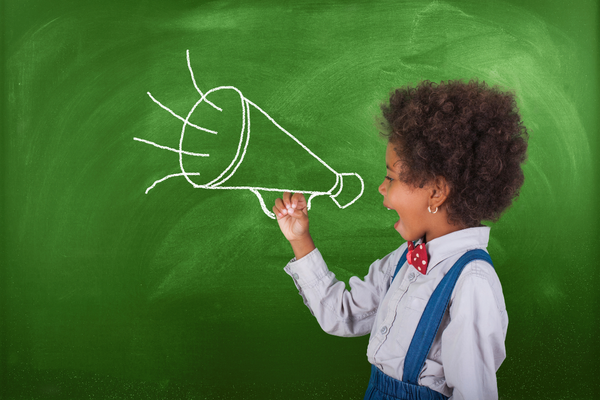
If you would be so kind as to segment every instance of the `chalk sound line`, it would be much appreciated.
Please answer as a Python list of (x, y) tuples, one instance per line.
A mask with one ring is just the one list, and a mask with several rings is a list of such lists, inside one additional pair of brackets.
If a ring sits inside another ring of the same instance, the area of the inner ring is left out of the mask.
[[(256, 195), (262, 210), (270, 218), (275, 219), (275, 214), (268, 209), (260, 192), (296, 192), (309, 195), (307, 202), (307, 207), (310, 211), (312, 200), (317, 196), (328, 195), (339, 208), (344, 209), (355, 203), (362, 195), (364, 191), (364, 181), (358, 173), (338, 173), (296, 138), (281, 126), (269, 115), (257, 105), (243, 96), (240, 90), (232, 86), (220, 86), (203, 93), (197, 84), (191, 64), (189, 49), (186, 54), (188, 68), (194, 87), (201, 97), (192, 107), (185, 118), (179, 115), (159, 101), (150, 92), (146, 92), (152, 101), (175, 117), (183, 122), (179, 143), (179, 148), (164, 146), (148, 140), (134, 137), (135, 141), (145, 143), (158, 148), (179, 154), (179, 168), (181, 172), (170, 174), (156, 181), (145, 190), (146, 194), (158, 184), (174, 177), (184, 177), (194, 188), (232, 190), (248, 190)], [(304, 190), (300, 188), (272, 188), (253, 186), (228, 186), (222, 185), (234, 175), (244, 160), (250, 139), (251, 130), (250, 117), (250, 106), (257, 110), (282, 132), (292, 139), (314, 158), (332, 173), (335, 174), (336, 180), (334, 185), (327, 191)], [(199, 176), (200, 172), (187, 172), (184, 167), (183, 156), (210, 157), (209, 154), (191, 152), (183, 149), (183, 143), (187, 126), (210, 134), (217, 135), (217, 131), (196, 125), (189, 121), (190, 117), (201, 103), (205, 103), (218, 111), (222, 112), (221, 108), (206, 98), (208, 95), (221, 90), (234, 90), (240, 96), (242, 109), (242, 127), (236, 153), (229, 165), (216, 178), (205, 184), (199, 185), (191, 180), (189, 176)], [(344, 177), (355, 177), (360, 183), (360, 193), (349, 202), (342, 204), (337, 199), (344, 189)]]
[(163, 146), (153, 142), (147, 140), (134, 137), (134, 140), (146, 143), (156, 147), (174, 152), (194, 156), (205, 157), (209, 157), (209, 154), (196, 153), (184, 151), (179, 150), (165, 146)]

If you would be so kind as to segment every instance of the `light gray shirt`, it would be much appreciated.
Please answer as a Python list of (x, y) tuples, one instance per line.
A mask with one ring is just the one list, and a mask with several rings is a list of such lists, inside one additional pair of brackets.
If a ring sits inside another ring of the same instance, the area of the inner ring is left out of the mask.
[[(401, 380), (406, 353), (424, 309), (434, 289), (460, 256), (470, 249), (487, 249), (490, 228), (483, 226), (456, 231), (426, 243), (429, 260), (427, 274), (422, 274), (409, 264), (404, 265), (392, 283), (392, 276), (399, 260), (406, 247), (406, 243), (383, 258), (372, 263), (364, 280), (354, 277), (349, 279), (350, 291), (329, 270), (317, 248), (299, 260), (292, 260), (284, 269), (292, 277), (304, 301), (325, 332), (339, 336), (359, 336), (371, 333), (367, 353), (368, 360), (389, 376)], [(500, 281), (493, 267), (481, 260), (475, 260), (466, 265), (453, 291), (450, 302), (419, 378), (419, 384), (440, 392), (454, 400), (464, 399), (483, 400), (498, 398), (496, 372), (505, 358), (505, 342), (508, 320)]]

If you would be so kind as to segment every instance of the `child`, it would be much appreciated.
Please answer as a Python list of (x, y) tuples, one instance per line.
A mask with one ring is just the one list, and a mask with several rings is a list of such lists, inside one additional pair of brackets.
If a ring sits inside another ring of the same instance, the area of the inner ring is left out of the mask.
[(528, 135), (517, 109), (514, 95), (477, 81), (449, 81), (438, 84), (425, 81), (415, 87), (405, 86), (392, 93), (389, 104), (382, 106), (388, 143), (385, 158), (387, 174), (379, 188), (385, 207), (398, 213), (399, 218), (394, 227), (406, 241), (398, 249), (372, 264), (363, 281), (353, 276), (349, 281), (351, 292), (330, 272), (309, 233), (306, 201), (303, 195), (286, 193), (275, 202), (274, 211), (283, 234), (290, 241), (295, 257), (284, 269), (293, 278), (303, 298), (324, 331), (337, 336), (358, 336), (370, 333), (367, 355), (373, 371), (364, 399), (462, 399), (485, 400), (498, 398), (496, 372), (505, 358), (504, 343), (508, 321), (500, 282), (486, 251), (490, 228), (480, 224), (484, 220), (496, 221), (517, 195), (524, 180), (521, 164), (525, 161)]

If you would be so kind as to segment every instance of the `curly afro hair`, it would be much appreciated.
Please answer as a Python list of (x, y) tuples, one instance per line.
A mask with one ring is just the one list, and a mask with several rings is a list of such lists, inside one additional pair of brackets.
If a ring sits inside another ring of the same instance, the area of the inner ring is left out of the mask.
[(496, 221), (518, 195), (524, 180), (521, 164), (526, 160), (528, 134), (519, 114), (514, 93), (501, 91), (497, 86), (490, 88), (486, 83), (473, 80), (466, 83), (459, 80), (437, 83), (423, 81), (415, 87), (405, 86), (392, 92), (389, 103), (381, 106), (384, 118), (382, 135), (388, 138), (403, 164), (400, 178), (406, 183), (420, 188), (438, 176), (443, 176), (451, 189), (446, 204), (449, 223), (466, 227), (478, 226), (483, 220)]

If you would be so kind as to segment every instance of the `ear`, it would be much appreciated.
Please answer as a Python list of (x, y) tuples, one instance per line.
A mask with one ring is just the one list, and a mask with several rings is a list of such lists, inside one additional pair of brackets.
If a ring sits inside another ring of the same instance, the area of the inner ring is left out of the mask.
[(435, 208), (440, 208), (444, 203), (448, 197), (451, 189), (449, 184), (443, 176), (436, 176), (430, 184), (430, 188), (429, 205), (432, 209)]

